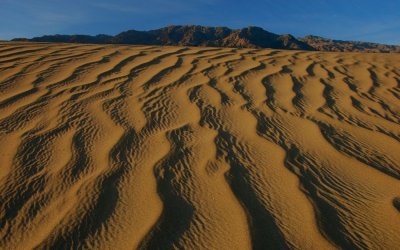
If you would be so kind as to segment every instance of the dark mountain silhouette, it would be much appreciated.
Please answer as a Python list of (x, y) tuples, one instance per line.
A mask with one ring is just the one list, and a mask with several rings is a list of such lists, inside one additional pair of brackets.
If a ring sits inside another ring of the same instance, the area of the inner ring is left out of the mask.
[(355, 51), (378, 52), (400, 52), (400, 46), (386, 45), (373, 43), (355, 42), (351, 42), (332, 40), (314, 36), (309, 36), (299, 39), (289, 34), (285, 35), (280, 35), (269, 32), (259, 27), (250, 27), (239, 29), (232, 29), (225, 27), (211, 27), (191, 25), (183, 26), (169, 26), (155, 30), (145, 31), (129, 30), (113, 36), (103, 34), (94, 36), (84, 35), (49, 35), (27, 39), (23, 38), (13, 39), (15, 41), (52, 42), (79, 43), (112, 44), (163, 45), (200, 46), (225, 47), (248, 48), (268, 48), (281, 49), (304, 50), (339, 51)]
[(298, 38), (298, 40), (302, 41), (308, 44), (317, 50), (324, 51), (330, 51), (353, 52), (383, 52), (388, 53), (393, 52), (400, 53), (400, 46), (366, 42), (354, 41), (350, 41), (334, 40), (321, 37), (317, 36), (310, 35), (302, 38)]

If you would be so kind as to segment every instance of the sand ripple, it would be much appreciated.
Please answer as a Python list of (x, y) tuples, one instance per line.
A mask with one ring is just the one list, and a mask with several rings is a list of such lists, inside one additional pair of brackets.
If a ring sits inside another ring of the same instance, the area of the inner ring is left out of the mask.
[(0, 249), (7, 249), (324, 249), (400, 249), (400, 57), (395, 54), (332, 53), (244, 49), (60, 44), (1, 43), (0, 52)]

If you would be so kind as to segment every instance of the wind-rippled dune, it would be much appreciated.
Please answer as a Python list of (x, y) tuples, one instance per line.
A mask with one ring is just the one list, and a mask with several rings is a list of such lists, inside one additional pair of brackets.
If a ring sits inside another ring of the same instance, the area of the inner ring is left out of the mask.
[(400, 249), (400, 56), (396, 54), (335, 53), (242, 49), (61, 44), (1, 43), (0, 51), (0, 249), (314, 249)]

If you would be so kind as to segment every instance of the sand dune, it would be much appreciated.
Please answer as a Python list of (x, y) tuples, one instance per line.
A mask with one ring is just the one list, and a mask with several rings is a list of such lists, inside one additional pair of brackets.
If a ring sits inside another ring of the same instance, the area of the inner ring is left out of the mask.
[(373, 249), (400, 249), (400, 57), (395, 54), (336, 53), (217, 48), (13, 43), (0, 43), (0, 249)]

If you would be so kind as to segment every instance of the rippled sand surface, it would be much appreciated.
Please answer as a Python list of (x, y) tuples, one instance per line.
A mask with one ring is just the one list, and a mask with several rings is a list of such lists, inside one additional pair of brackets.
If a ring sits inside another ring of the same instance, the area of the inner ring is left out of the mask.
[(394, 54), (334, 53), (244, 49), (61, 44), (0, 43), (0, 249), (319, 249), (400, 249), (400, 55)]

